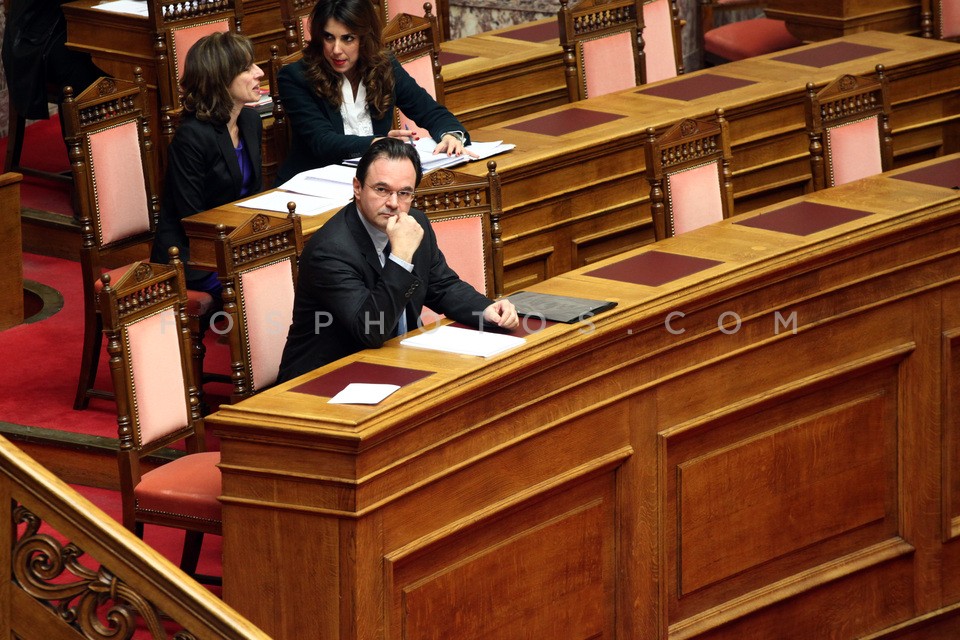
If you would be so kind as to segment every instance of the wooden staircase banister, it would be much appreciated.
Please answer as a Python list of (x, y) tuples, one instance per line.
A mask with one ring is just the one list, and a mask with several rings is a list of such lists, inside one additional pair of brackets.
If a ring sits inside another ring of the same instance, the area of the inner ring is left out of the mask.
[(125, 637), (124, 632), (113, 636), (111, 628), (97, 631), (86, 605), (97, 602), (91, 609), (99, 615), (97, 624), (111, 624), (102, 614), (108, 609), (121, 615), (112, 618), (114, 624), (122, 624), (125, 615), (131, 622), (166, 637), (169, 620), (182, 627), (177, 638), (270, 640), (268, 636), (121, 525), (4, 438), (0, 436), (0, 495), (5, 499), (7, 524), (0, 527), (0, 566), (8, 567), (9, 584), (0, 585), (0, 637), (20, 637), (26, 640), (74, 637), (84, 637), (80, 629), (84, 627), (91, 637)]

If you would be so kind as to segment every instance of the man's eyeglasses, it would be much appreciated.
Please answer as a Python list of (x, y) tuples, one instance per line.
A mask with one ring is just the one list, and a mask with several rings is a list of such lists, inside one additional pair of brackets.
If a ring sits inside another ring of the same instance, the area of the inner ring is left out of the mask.
[(384, 200), (389, 199), (392, 195), (396, 195), (399, 202), (411, 202), (415, 196), (414, 191), (410, 190), (401, 190), (395, 191), (379, 185), (375, 186), (365, 185), (369, 188), (373, 190), (378, 197)]

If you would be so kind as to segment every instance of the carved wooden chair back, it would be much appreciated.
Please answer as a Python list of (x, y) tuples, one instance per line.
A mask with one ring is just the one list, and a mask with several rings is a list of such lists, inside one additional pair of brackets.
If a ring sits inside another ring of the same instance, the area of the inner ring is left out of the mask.
[[(190, 336), (185, 315), (186, 295), (183, 267), (174, 248), (172, 252), (173, 262), (167, 266), (139, 260), (114, 281), (109, 273), (103, 275), (100, 305), (116, 398), (119, 443), (118, 462), (124, 525), (142, 537), (144, 523), (184, 529), (187, 533), (180, 567), (189, 573), (195, 573), (203, 533), (221, 533), (219, 452), (204, 452), (203, 424), (190, 356)], [(141, 465), (143, 457), (184, 441), (186, 454), (147, 472)]]
[(180, 84), (187, 52), (200, 38), (211, 33), (227, 31), (241, 31), (242, 3), (238, 0), (197, 0), (193, 2), (184, 2), (177, 0), (147, 0), (148, 16), (154, 36), (154, 52), (157, 64), (157, 81), (160, 100), (160, 115), (180, 107)]
[(890, 107), (883, 65), (877, 65), (875, 77), (844, 75), (838, 78), (819, 91), (810, 82), (806, 88), (806, 122), (810, 153), (813, 189), (817, 190), (845, 183), (888, 170), (892, 165), (892, 139), (889, 121)]
[(678, 76), (684, 72), (681, 34), (685, 22), (680, 18), (676, 0), (644, 0), (642, 10), (641, 57), (642, 83), (649, 83)]
[(640, 56), (639, 39), (643, 26), (642, 0), (582, 0), (568, 7), (568, 0), (562, 0), (558, 15), (561, 46), (563, 50), (568, 97), (571, 102), (633, 87), (643, 82), (643, 66)]
[[(496, 298), (503, 294), (503, 261), (500, 222), (502, 207), (500, 180), (495, 161), (487, 161), (487, 174), (480, 177), (446, 169), (438, 169), (425, 174), (416, 192), (413, 207), (426, 213), (436, 234), (438, 245), (450, 267), (466, 282), (489, 297)], [(426, 309), (420, 318), (425, 325), (433, 322), (438, 315)]]
[(285, 66), (303, 58), (302, 49), (281, 57), (279, 48), (275, 45), (270, 46), (271, 57), (267, 69), (268, 87), (271, 97), (274, 122), (271, 136), (273, 147), (273, 153), (277, 168), (283, 166), (290, 144), (291, 130), (284, 110), (277, 80), (279, 72)]
[(292, 317), (294, 292), (297, 276), (297, 259), (302, 247), (301, 221), (291, 208), (290, 214), (285, 218), (256, 213), (229, 233), (220, 224), (216, 244), (218, 273), (223, 284), (224, 312), (230, 317), (228, 322), (233, 386), (231, 401), (236, 402), (268, 387), (276, 381), (282, 352)]
[(317, 0), (279, 0), (280, 12), (285, 31), (284, 36), (287, 48), (287, 55), (302, 50), (310, 40), (310, 16)]
[(733, 213), (732, 179), (729, 166), (731, 155), (727, 125), (722, 109), (716, 109), (716, 120), (683, 119), (658, 136), (654, 129), (647, 129), (645, 144), (646, 175), (650, 185), (651, 210), (656, 240), (664, 239), (728, 217)]
[[(435, 16), (430, 12), (430, 4), (426, 3), (424, 7), (425, 15), (421, 17), (405, 13), (398, 13), (384, 26), (382, 39), (384, 46), (392, 51), (397, 60), (416, 82), (440, 104), (444, 104), (444, 88), (440, 62), (438, 57), (439, 49), (438, 27)], [(396, 108), (394, 118), (395, 128), (418, 128), (415, 123)], [(421, 135), (426, 131), (422, 130)]]
[(147, 257), (159, 210), (159, 203), (155, 188), (153, 149), (149, 131), (146, 88), (140, 70), (135, 69), (135, 82), (109, 78), (101, 79), (76, 96), (68, 87), (62, 106), (64, 136), (70, 157), (81, 227), (80, 259), (84, 300), (84, 333), (82, 361), (74, 408), (86, 408), (90, 396), (112, 398), (114, 393), (93, 388), (101, 349), (102, 325), (98, 300), (101, 274), (115, 267), (114, 278), (131, 266), (124, 261), (136, 256)]
[(418, 17), (423, 16), (428, 13), (432, 13), (436, 21), (436, 31), (439, 41), (450, 40), (449, 8), (448, 4), (449, 0), (436, 0), (433, 4), (419, 0), (375, 0), (381, 11), (382, 24), (386, 25), (399, 14), (404, 13)]

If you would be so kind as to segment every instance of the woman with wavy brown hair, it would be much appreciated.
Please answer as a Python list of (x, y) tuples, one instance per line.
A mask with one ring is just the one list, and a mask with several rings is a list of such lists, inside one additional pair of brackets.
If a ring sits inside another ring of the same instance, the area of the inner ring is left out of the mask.
[(411, 139), (415, 133), (405, 129), (392, 129), (394, 108), (398, 108), (421, 127), (427, 129), (438, 142), (436, 153), (461, 154), (468, 139), (464, 126), (446, 109), (440, 105), (411, 77), (382, 45), (382, 25), (375, 4), (370, 0), (319, 0), (311, 14), (310, 41), (304, 51), (302, 60), (284, 67), (278, 76), (279, 94), (293, 133), (288, 157), (278, 173), (278, 184), (305, 170), (341, 162), (346, 159), (360, 156), (374, 140), (384, 137)]
[[(181, 223), (183, 218), (233, 201), (261, 190), (261, 119), (256, 109), (245, 106), (259, 100), (262, 71), (253, 61), (254, 52), (250, 39), (233, 32), (222, 32), (204, 36), (187, 52), (181, 81), (183, 116), (167, 152), (167, 163), (160, 214), (152, 254), (153, 261), (165, 263), (169, 246), (177, 246), (183, 259), (189, 259), (188, 239)], [(217, 274), (189, 269), (187, 273), (188, 289), (206, 291), (219, 298), (220, 286)]]

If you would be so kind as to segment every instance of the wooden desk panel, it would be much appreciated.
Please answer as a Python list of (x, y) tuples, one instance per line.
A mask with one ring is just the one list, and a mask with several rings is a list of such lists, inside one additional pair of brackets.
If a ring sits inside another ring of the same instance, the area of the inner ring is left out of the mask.
[[(224, 599), (275, 638), (737, 638), (861, 637), (897, 625), (915, 631), (957, 632), (959, 484), (943, 470), (960, 464), (954, 403), (943, 404), (960, 390), (953, 366), (960, 327), (960, 195), (954, 189), (896, 179), (893, 172), (810, 195), (693, 231), (535, 285), (538, 291), (618, 300), (618, 307), (581, 325), (554, 325), (530, 336), (524, 347), (488, 360), (403, 348), (394, 340), (380, 350), (364, 351), (217, 412), (206, 421), (221, 439), (224, 519)], [(431, 371), (374, 407), (337, 405), (294, 388), (354, 362)], [(713, 260), (717, 264), (655, 287), (600, 278), (591, 271), (659, 253)], [(763, 229), (761, 216), (808, 202), (860, 210), (860, 218), (804, 235)], [(304, 594), (310, 594), (314, 615), (303, 616)]]
[(24, 319), (23, 267), (21, 241), (20, 196), (20, 183), (23, 177), (17, 173), (0, 174), (0, 235), (3, 239), (3, 247), (0, 251), (0, 331), (22, 323)]
[(556, 18), (549, 18), (519, 26), (515, 26), (444, 42), (441, 46), (442, 53), (469, 58), (443, 65), (445, 104), (469, 130), (568, 103), (562, 56), (558, 38), (542, 42), (533, 42), (509, 37), (511, 32), (556, 22)]
[(768, 17), (786, 21), (788, 30), (803, 41), (819, 41), (869, 30), (885, 31), (917, 35), (920, 30), (921, 0), (915, 0), (788, 0), (767, 0), (764, 11)]

